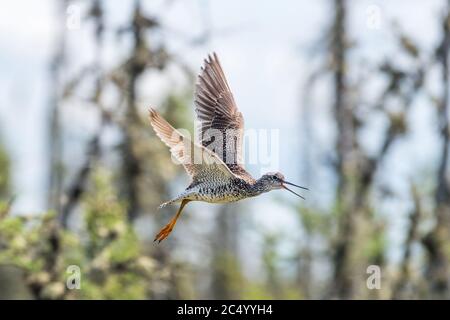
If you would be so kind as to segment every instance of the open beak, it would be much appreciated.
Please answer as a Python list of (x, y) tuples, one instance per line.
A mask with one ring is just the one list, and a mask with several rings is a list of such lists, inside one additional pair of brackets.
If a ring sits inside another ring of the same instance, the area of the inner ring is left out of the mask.
[(302, 189), (309, 190), (308, 188), (300, 186), (297, 185), (286, 181), (282, 181), (284, 182), (281, 185), (282, 187), (292, 193), (301, 198), (305, 200), (306, 199), (302, 196), (298, 194), (292, 190), (288, 188), (285, 184), (291, 185)]
[(290, 182), (284, 181), (282, 182), (285, 184), (286, 184), (294, 186), (305, 190), (309, 190), (308, 188), (294, 184)]

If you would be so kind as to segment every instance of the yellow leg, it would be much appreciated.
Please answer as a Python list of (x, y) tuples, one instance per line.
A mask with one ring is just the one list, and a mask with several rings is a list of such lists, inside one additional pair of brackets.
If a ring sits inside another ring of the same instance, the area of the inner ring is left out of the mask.
[(163, 240), (167, 238), (173, 229), (184, 207), (190, 200), (184, 199), (186, 200), (182, 200), (181, 204), (176, 214), (164, 228), (162, 228), (156, 236), (154, 240), (155, 241), (161, 242)]

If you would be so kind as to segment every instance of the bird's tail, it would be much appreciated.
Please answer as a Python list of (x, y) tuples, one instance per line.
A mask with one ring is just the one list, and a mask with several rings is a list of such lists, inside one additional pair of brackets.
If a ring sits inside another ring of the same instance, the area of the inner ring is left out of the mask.
[(185, 199), (188, 200), (189, 200), (192, 193), (192, 190), (186, 190), (174, 198), (165, 202), (161, 204), (158, 208), (159, 209), (163, 208), (168, 205), (179, 202)]
[(158, 210), (163, 208), (170, 204), (175, 203), (181, 200), (182, 199), (176, 198), (165, 202), (158, 206)]

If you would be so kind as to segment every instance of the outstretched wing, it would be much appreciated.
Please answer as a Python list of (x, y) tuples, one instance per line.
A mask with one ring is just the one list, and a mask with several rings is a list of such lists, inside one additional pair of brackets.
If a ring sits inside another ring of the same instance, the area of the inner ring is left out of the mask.
[(233, 172), (239, 175), (246, 173), (242, 166), (242, 148), (244, 124), (244, 120), (235, 103), (234, 98), (217, 56), (214, 52), (205, 62), (198, 77), (194, 101), (196, 106), (195, 110), (199, 124), (200, 142), (203, 146), (215, 152), (231, 170)]
[(194, 181), (204, 181), (214, 179), (221, 179), (225, 181), (236, 177), (217, 155), (210, 150), (204, 147), (194, 143), (175, 129), (158, 113), (150, 107), (149, 114), (151, 125), (158, 136), (170, 149), (172, 155), (178, 162), (182, 164), (187, 172)]

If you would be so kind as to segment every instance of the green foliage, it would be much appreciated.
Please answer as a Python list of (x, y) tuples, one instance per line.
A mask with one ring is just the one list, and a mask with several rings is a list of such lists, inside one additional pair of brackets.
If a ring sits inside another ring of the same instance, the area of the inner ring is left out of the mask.
[[(83, 202), (83, 229), (78, 233), (62, 229), (57, 222), (56, 216), (53, 212), (31, 217), (6, 217), (0, 221), (0, 265), (11, 265), (23, 271), (23, 279), (34, 298), (59, 299), (143, 299), (153, 297), (152, 284), (164, 282), (167, 278), (167, 271), (162, 272), (153, 258), (143, 253), (142, 247), (134, 230), (126, 217), (126, 206), (119, 202), (112, 186), (112, 180), (108, 172), (96, 172), (89, 192)], [(65, 284), (71, 275), (66, 269), (71, 265), (77, 265), (81, 271), (81, 288), (69, 290)]]
[(8, 155), (1, 145), (0, 143), (0, 199), (7, 196), (9, 191), (10, 183), (10, 175), (9, 177), (10, 169), (10, 161)]

